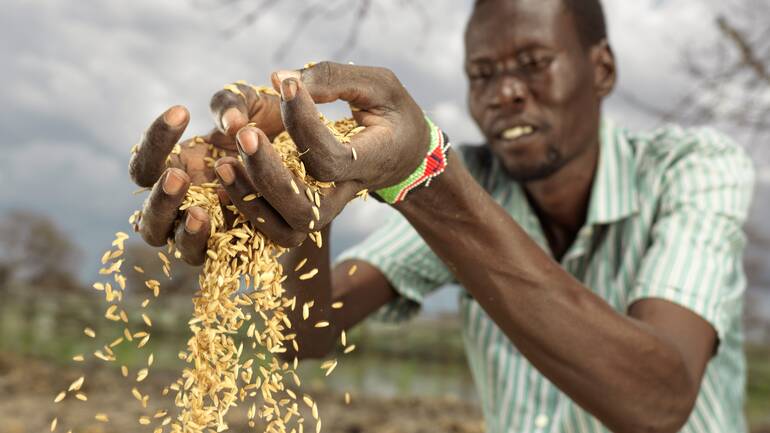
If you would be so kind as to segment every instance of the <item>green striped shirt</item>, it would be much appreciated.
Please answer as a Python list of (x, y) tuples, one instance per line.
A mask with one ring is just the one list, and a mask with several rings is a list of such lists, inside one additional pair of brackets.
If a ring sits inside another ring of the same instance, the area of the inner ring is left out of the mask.
[[(606, 120), (602, 122), (600, 156), (585, 223), (560, 265), (623, 314), (633, 302), (645, 298), (660, 298), (684, 306), (708, 321), (717, 331), (720, 341), (718, 352), (708, 364), (695, 407), (682, 433), (741, 433), (747, 431), (743, 414), (745, 371), (741, 319), (745, 280), (741, 262), (746, 239), (741, 229), (750, 203), (754, 168), (740, 147), (711, 129), (686, 129), (670, 126), (647, 133), (632, 133)], [(580, 408), (531, 365), (470, 295), (462, 290), (460, 304), (464, 341), (470, 366), (479, 394), (489, 433), (542, 432), (589, 433), (608, 431), (598, 420)], [(454, 282), (454, 277), (401, 215), (396, 215), (361, 244), (343, 253), (336, 261), (354, 258), (367, 261), (382, 271), (402, 297), (378, 313), (386, 319), (402, 320), (416, 312), (427, 294), (445, 284)], [(545, 251), (549, 251), (547, 241), (520, 185), (507, 177), (500, 164), (484, 146), (460, 148), (464, 162), (475, 178)]]

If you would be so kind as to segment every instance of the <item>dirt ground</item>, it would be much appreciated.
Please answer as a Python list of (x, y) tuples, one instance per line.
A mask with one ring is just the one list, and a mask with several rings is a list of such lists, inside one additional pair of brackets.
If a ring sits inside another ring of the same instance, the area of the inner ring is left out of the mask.
[[(89, 397), (86, 403), (70, 397), (57, 404), (53, 403), (54, 396), (83, 374), (83, 370), (70, 366), (59, 366), (36, 359), (29, 359), (0, 353), (0, 433), (29, 433), (48, 432), (52, 418), (58, 417), (58, 432), (67, 432), (70, 428), (76, 433), (105, 433), (152, 432), (151, 426), (140, 426), (137, 419), (142, 415), (151, 415), (158, 409), (167, 409), (173, 407), (170, 401), (160, 401), (161, 389), (176, 379), (176, 372), (152, 370), (149, 378), (142, 382), (141, 392), (152, 395), (148, 409), (143, 409), (132, 396), (126, 382), (117, 371), (95, 365), (87, 367), (86, 382), (82, 391)], [(351, 405), (345, 405), (342, 395), (325, 391), (309, 390), (318, 403), (325, 432), (364, 433), (425, 433), (430, 432), (483, 433), (483, 421), (478, 408), (455, 399), (382, 399), (353, 396)], [(259, 427), (250, 430), (246, 424), (246, 407), (232, 409), (228, 421), (232, 432), (264, 431)], [(111, 421), (107, 424), (96, 421), (93, 416), (98, 412), (107, 413)], [(314, 431), (315, 424), (308, 424), (305, 431)]]

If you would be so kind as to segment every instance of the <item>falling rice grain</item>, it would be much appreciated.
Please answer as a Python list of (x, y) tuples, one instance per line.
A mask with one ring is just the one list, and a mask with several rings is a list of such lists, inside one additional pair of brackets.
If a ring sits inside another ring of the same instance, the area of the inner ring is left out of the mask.
[(137, 374), (136, 380), (137, 382), (141, 382), (147, 377), (149, 373), (147, 368), (142, 368)]
[(68, 391), (76, 391), (80, 390), (85, 380), (85, 376), (82, 376), (70, 384)]
[(312, 278), (318, 273), (318, 269), (317, 268), (313, 268), (313, 269), (299, 276), (299, 279), (302, 280), (308, 280)]
[(62, 401), (66, 396), (66, 391), (62, 391), (55, 397), (54, 402), (54, 403), (58, 403)]
[(294, 270), (295, 272), (302, 268), (306, 263), (307, 262), (307, 258), (303, 258), (295, 267)]

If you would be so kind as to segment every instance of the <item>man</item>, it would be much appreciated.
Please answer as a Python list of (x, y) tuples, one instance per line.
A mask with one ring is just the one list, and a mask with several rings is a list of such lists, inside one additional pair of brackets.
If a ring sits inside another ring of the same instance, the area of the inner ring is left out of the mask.
[[(667, 128), (645, 134), (632, 134), (601, 117), (601, 102), (615, 86), (616, 68), (598, 0), (486, 0), (477, 2), (465, 33), (470, 112), (488, 141), (484, 147), (446, 150), (440, 131), (431, 124), (392, 73), (383, 69), (325, 63), (300, 71), (279, 71), (271, 77), (282, 98), (259, 95), (242, 85), (246, 100), (222, 91), (211, 100), (219, 128), (207, 138), (244, 162), (229, 156), (216, 161), (216, 174), (232, 203), (270, 238), (286, 246), (297, 246), (308, 235), (312, 204), (290, 190), (291, 173), (283, 167), (269, 140), (285, 127), (302, 151), (309, 174), (337, 185), (325, 195), (315, 226), (328, 239), (329, 222), (359, 190), (376, 191), (401, 214), (339, 259), (340, 263), (330, 270), (328, 242), (320, 249), (308, 241), (284, 256), (288, 290), (300, 303), (315, 298), (317, 320), (330, 320), (334, 328), (315, 329), (307, 322), (296, 320), (301, 356), (323, 356), (338, 334), (376, 311), (393, 318), (406, 317), (431, 290), (455, 280), (465, 288), (460, 305), (469, 360), (490, 432), (743, 432), (744, 361), (741, 346), (741, 305), (745, 285), (740, 263), (745, 240), (741, 230), (749, 204), (753, 179), (751, 164), (738, 147), (713, 131)], [(176, 231), (172, 232), (179, 204), (189, 184), (212, 178), (194, 147), (175, 158), (172, 168), (164, 172), (164, 159), (190, 119), (185, 109), (173, 106), (151, 126), (130, 166), (133, 178), (142, 186), (153, 186), (139, 229), (148, 242), (160, 246), (171, 235), (187, 261), (202, 263), (209, 221), (202, 209), (189, 209)], [(355, 119), (367, 128), (351, 142), (357, 153), (333, 139), (320, 122), (313, 102), (349, 101)], [(291, 270), (302, 257), (319, 270), (311, 290), (299, 284)], [(429, 187), (416, 178), (415, 166), (432, 176)], [(263, 197), (246, 203), (241, 198), (257, 191)], [(335, 301), (345, 302), (341, 310), (328, 308)]]

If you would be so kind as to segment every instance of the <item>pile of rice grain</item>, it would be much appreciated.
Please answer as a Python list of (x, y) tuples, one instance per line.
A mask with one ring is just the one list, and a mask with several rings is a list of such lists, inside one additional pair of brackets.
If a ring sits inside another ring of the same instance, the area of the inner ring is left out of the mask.
[[(172, 387), (176, 392), (176, 405), (182, 409), (179, 421), (172, 423), (172, 432), (197, 432), (209, 427), (220, 431), (226, 428), (223, 418), (231, 406), (250, 397), (261, 397), (264, 403), (260, 408), (253, 403), (249, 412), (251, 426), (257, 416), (267, 422), (267, 432), (284, 432), (293, 421), (301, 433), (304, 420), (299, 413), (297, 394), (284, 384), (283, 379), (289, 375), (298, 388), (301, 382), (296, 372), (297, 363), (280, 362), (274, 355), (285, 351), (288, 343), (298, 350), (295, 334), (289, 333), (291, 326), (286, 310), (296, 308), (296, 298), (286, 298), (282, 283), (286, 278), (278, 258), (285, 250), (264, 236), (231, 204), (226, 209), (237, 215), (232, 227), (227, 228), (216, 190), (220, 184), (213, 182), (190, 187), (181, 209), (198, 206), (206, 210), (211, 218), (211, 236), (208, 242), (207, 257), (199, 279), (201, 289), (195, 294), (193, 319), (189, 323), (193, 335), (188, 341), (187, 350), (179, 355), (190, 364)], [(316, 181), (308, 176), (294, 144), (286, 132), (273, 141), (284, 162), (298, 178), (305, 181), (307, 189), (303, 195), (297, 185), (293, 185), (294, 192), (304, 196), (319, 208), (324, 188), (331, 188), (333, 184)], [(330, 130), (341, 142), (349, 142), (351, 136), (360, 130), (352, 119), (326, 123)], [(253, 358), (241, 363), (244, 342), (236, 342), (238, 331), (250, 321), (246, 334), (252, 348), (263, 347), (267, 352), (257, 354), (256, 366)], [(311, 409), (316, 422), (316, 430), (320, 431), (317, 406), (308, 395), (301, 398)], [(321, 245), (321, 232), (311, 232), (312, 240)], [(252, 319), (261, 321), (259, 328)]]

